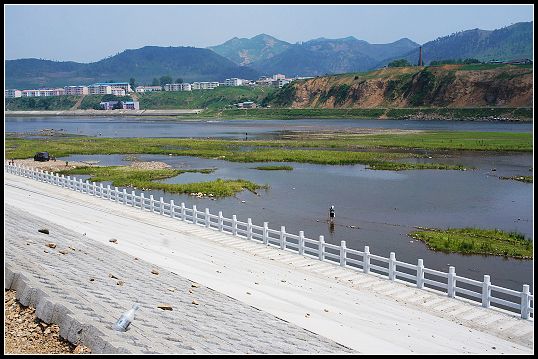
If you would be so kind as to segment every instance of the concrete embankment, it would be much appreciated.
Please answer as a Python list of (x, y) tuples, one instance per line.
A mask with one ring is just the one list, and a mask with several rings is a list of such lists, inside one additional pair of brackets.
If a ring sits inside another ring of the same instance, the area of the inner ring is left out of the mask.
[[(338, 353), (352, 350), (361, 353), (533, 353), (533, 322), (499, 310), (482, 308), (479, 304), (416, 288), (242, 239), (205, 228), (18, 176), (5, 174), (5, 263), (12, 273), (22, 273), (22, 279), (8, 278), (4, 285), (14, 288), (26, 302), (31, 304), (44, 292), (49, 297), (36, 312), (46, 314), (46, 308), (56, 303), (67, 329), (63, 332), (76, 340), (80, 329), (95, 324), (85, 337), (92, 352), (97, 352), (89, 343), (96, 337), (94, 346), (104, 351), (207, 353), (243, 352), (284, 353)], [(114, 333), (109, 326), (136, 300), (143, 305), (128, 333)], [(161, 304), (172, 305), (173, 311), (163, 311), (156, 307)], [(61, 314), (62, 305), (70, 310), (71, 314)], [(49, 228), (49, 235), (37, 232), (41, 228)], [(46, 247), (49, 242), (56, 242), (56, 248)]]
[(5, 116), (15, 116), (13, 117), (22, 116), (176, 116), (201, 113), (202, 109), (185, 109), (163, 110), (92, 110), (70, 110), (48, 111), (5, 111)]

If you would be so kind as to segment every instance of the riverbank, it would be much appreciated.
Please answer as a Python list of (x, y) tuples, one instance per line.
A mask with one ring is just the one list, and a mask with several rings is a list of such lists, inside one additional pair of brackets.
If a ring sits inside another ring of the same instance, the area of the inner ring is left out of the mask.
[(368, 119), (391, 120), (414, 120), (481, 121), (521, 122), (532, 123), (533, 108), (509, 108), (497, 107), (475, 108), (452, 108), (418, 107), (416, 108), (366, 108), (362, 109), (352, 108), (348, 109), (300, 108), (265, 108), (243, 109), (154, 109), (132, 110), (96, 110), (92, 109), (82, 110), (32, 111), (5, 111), (5, 116), (21, 117), (36, 116), (143, 116), (184, 117), (190, 119), (234, 119), (267, 120), (321, 119)]

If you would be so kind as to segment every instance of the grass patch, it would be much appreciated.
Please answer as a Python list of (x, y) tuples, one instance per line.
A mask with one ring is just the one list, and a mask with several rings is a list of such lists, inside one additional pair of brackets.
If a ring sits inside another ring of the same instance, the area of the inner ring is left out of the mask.
[(514, 176), (506, 177), (502, 176), (504, 177), (498, 177), (501, 179), (510, 180), (514, 180), (526, 183), (533, 183), (533, 176)]
[[(55, 138), (40, 140), (24, 139), (7, 136), (5, 140), (6, 158), (31, 158), (37, 152), (46, 151), (57, 157), (68, 156), (74, 154), (90, 155), (97, 154), (158, 154), (219, 159), (235, 162), (294, 162), (332, 165), (361, 164), (368, 165), (372, 169), (402, 170), (411, 169), (463, 169), (463, 167), (431, 163), (426, 164), (397, 162), (393, 161), (413, 157), (421, 157), (406, 150), (423, 149), (434, 150), (472, 150), (517, 151), (532, 152), (532, 134), (522, 133), (470, 132), (421, 132), (423, 133), (370, 135), (345, 134), (327, 139), (308, 139), (264, 141), (247, 141), (252, 151), (241, 151), (246, 141), (205, 139), (149, 138)], [(376, 148), (397, 149), (401, 152), (377, 152), (367, 150)]]
[(503, 256), (524, 259), (533, 259), (533, 242), (522, 234), (517, 232), (506, 232), (496, 229), (492, 230), (473, 228), (462, 228), (460, 229), (422, 229), (419, 231), (410, 232), (409, 236), (418, 240), (424, 241), (429, 248), (435, 250), (449, 253), (452, 252), (466, 254), (477, 254)]
[(89, 181), (98, 182), (112, 182), (112, 185), (120, 187), (132, 187), (144, 190), (150, 189), (155, 190), (160, 190), (172, 193), (200, 193), (217, 197), (221, 197), (232, 196), (246, 189), (254, 193), (258, 189), (269, 187), (265, 185), (259, 185), (249, 181), (241, 179), (235, 180), (228, 180), (218, 179), (214, 181), (182, 184), (170, 184), (155, 182), (154, 181), (173, 177), (186, 172), (193, 172), (210, 173), (214, 169), (190, 170), (164, 169), (154, 170), (147, 170), (139, 169), (127, 166), (110, 166), (106, 167), (82, 167), (58, 172), (59, 174), (70, 175), (90, 175)]
[(282, 170), (289, 171), (293, 170), (293, 167), (284, 165), (282, 166), (278, 166), (274, 165), (276, 166), (258, 166), (253, 168), (253, 169), (260, 170), (271, 171)]

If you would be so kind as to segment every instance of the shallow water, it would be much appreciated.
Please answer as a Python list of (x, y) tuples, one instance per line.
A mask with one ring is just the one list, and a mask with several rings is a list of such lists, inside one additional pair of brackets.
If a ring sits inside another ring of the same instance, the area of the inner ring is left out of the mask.
[[(462, 163), (475, 166), (475, 170), (461, 171), (421, 170), (413, 171), (378, 171), (366, 169), (363, 165), (336, 166), (290, 163), (236, 163), (218, 160), (158, 155), (137, 155), (141, 161), (163, 161), (175, 168), (217, 168), (212, 174), (188, 173), (161, 181), (167, 183), (183, 183), (213, 180), (217, 178), (230, 179), (242, 178), (261, 184), (270, 184), (270, 190), (260, 190), (258, 195), (244, 191), (231, 198), (212, 200), (208, 198), (199, 199), (188, 195), (174, 195), (157, 191), (146, 191), (157, 198), (172, 199), (177, 203), (184, 202), (189, 208), (194, 204), (201, 210), (208, 207), (213, 214), (223, 210), (223, 215), (229, 218), (235, 213), (242, 222), (249, 217), (259, 226), (266, 220), (271, 228), (279, 229), (283, 224), (288, 232), (296, 234), (302, 229), (309, 238), (316, 239), (323, 234), (327, 242), (337, 244), (345, 240), (348, 248), (363, 250), (366, 244), (372, 253), (387, 257), (393, 251), (398, 259), (412, 264), (422, 257), (426, 267), (446, 271), (449, 265), (456, 266), (456, 274), (482, 281), (484, 273), (491, 275), (493, 284), (519, 290), (523, 284), (532, 284), (532, 261), (509, 259), (491, 256), (469, 256), (432, 252), (422, 243), (406, 236), (415, 226), (430, 227), (466, 227), (496, 228), (508, 231), (519, 231), (531, 239), (533, 234), (533, 220), (532, 185), (511, 180), (501, 180), (497, 176), (514, 175), (528, 175), (532, 162), (532, 154), (490, 155), (467, 153), (463, 156), (455, 154), (445, 158), (434, 158), (429, 161)], [(80, 156), (74, 155), (64, 159), (75, 161), (99, 160), (102, 165), (126, 164), (125, 156), (119, 155)], [(285, 164), (293, 167), (293, 171), (259, 171), (252, 167), (269, 164)], [(328, 207), (334, 204), (336, 211), (336, 224), (332, 231), (326, 223)]]
[(61, 132), (91, 136), (114, 137), (212, 137), (234, 139), (244, 139), (246, 133), (249, 139), (258, 138), (276, 138), (293, 131), (325, 131), (330, 130), (341, 131), (346, 129), (369, 128), (420, 130), (480, 131), (532, 132), (532, 123), (472, 121), (406, 120), (350, 119), (315, 119), (293, 120), (179, 120), (165, 118), (115, 117), (5, 117), (5, 132), (33, 132), (45, 129), (64, 130)]

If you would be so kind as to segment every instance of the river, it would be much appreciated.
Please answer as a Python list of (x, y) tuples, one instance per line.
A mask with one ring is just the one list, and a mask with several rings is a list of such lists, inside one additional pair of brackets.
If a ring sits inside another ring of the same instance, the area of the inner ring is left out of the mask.
[[(446, 271), (449, 265), (455, 266), (458, 275), (482, 281), (484, 274), (490, 274), (493, 284), (521, 291), (523, 283), (533, 285), (533, 261), (510, 259), (492, 256), (448, 254), (431, 251), (421, 242), (414, 240), (407, 235), (415, 226), (444, 228), (451, 227), (465, 227), (496, 228), (508, 231), (518, 231), (533, 239), (533, 184), (500, 179), (501, 176), (521, 176), (532, 175), (533, 157), (531, 153), (506, 153), (460, 152), (422, 160), (471, 166), (476, 169), (466, 171), (420, 170), (398, 172), (370, 170), (361, 165), (332, 166), (292, 163), (284, 163), (293, 167), (293, 171), (261, 171), (253, 169), (258, 163), (235, 163), (219, 160), (159, 155), (138, 155), (139, 160), (165, 162), (176, 168), (217, 168), (212, 174), (188, 173), (162, 181), (168, 183), (181, 183), (210, 180), (243, 178), (261, 184), (268, 184), (271, 189), (259, 191), (259, 195), (244, 191), (234, 197), (214, 200), (152, 191), (146, 193), (191, 206), (195, 204), (200, 209), (209, 208), (213, 214), (221, 211), (228, 218), (235, 214), (244, 222), (249, 216), (257, 226), (267, 221), (273, 230), (285, 226), (288, 232), (297, 234), (302, 229), (309, 238), (317, 239), (319, 235), (324, 235), (327, 242), (338, 244), (343, 240), (351, 248), (362, 250), (368, 244), (372, 253), (388, 257), (390, 252), (395, 252), (398, 260), (413, 263), (422, 257), (426, 267)], [(82, 135), (110, 137), (187, 137), (244, 138), (247, 132), (249, 138), (277, 138), (289, 132), (341, 130), (353, 128), (382, 128), (423, 130), (532, 132), (532, 123), (446, 121), (378, 120), (230, 120), (225, 121), (203, 120), (189, 121), (116, 118), (6, 118), (5, 132), (30, 132), (45, 129), (53, 129)], [(73, 155), (59, 160), (80, 161), (98, 161), (102, 165), (129, 164), (122, 155)], [(326, 222), (329, 205), (334, 205), (336, 210), (336, 225), (331, 229)]]

